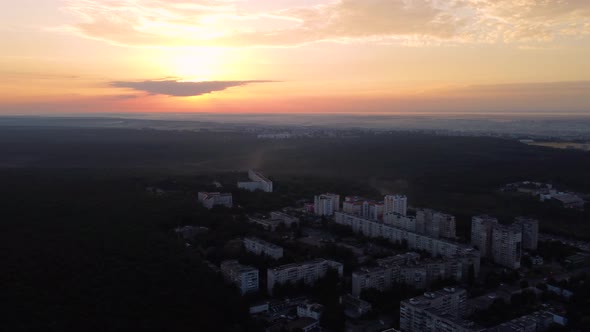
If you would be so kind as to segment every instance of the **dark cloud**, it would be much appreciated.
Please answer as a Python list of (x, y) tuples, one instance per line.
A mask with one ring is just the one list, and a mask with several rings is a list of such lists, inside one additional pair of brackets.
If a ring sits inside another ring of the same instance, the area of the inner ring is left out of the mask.
[(111, 86), (121, 88), (127, 88), (145, 92), (152, 94), (158, 94), (183, 97), (193, 96), (197, 96), (210, 93), (217, 91), (222, 91), (228, 88), (242, 86), (255, 83), (266, 83), (275, 82), (277, 81), (261, 80), (231, 81), (216, 81), (194, 82), (184, 82), (173, 80), (147, 80), (145, 81), (115, 81), (110, 83)]

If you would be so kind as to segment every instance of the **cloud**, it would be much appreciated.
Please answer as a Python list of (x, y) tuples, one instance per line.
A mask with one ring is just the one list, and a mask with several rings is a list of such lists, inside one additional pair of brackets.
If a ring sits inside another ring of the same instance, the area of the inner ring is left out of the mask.
[(590, 1), (584, 0), (346, 0), (317, 0), (313, 5), (266, 9), (249, 6), (247, 2), (235, 0), (144, 0), (140, 2), (135, 0), (64, 0), (64, 9), (77, 18), (77, 23), (59, 28), (59, 30), (120, 45), (143, 46), (225, 46), (232, 47), (255, 46), (288, 46), (320, 41), (354, 42), (397, 41), (408, 43), (514, 43), (547, 42), (560, 37), (580, 37), (590, 34)]
[(277, 81), (259, 80), (233, 81), (217, 81), (195, 82), (185, 82), (173, 80), (147, 80), (145, 81), (118, 81), (110, 82), (111, 86), (119, 88), (126, 88), (149, 93), (150, 94), (157, 94), (182, 97), (197, 96), (207, 94), (218, 91), (222, 91), (232, 87), (244, 86), (249, 84), (258, 83), (264, 83), (275, 82)]

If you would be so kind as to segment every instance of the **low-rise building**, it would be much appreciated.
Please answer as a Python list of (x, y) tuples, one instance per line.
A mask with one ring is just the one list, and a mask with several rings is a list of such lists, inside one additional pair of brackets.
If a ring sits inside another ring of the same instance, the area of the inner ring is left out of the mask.
[(352, 318), (358, 318), (366, 314), (372, 310), (372, 305), (368, 302), (363, 300), (358, 297), (350, 295), (351, 294), (347, 294), (340, 297), (340, 302), (344, 307), (344, 311), (346, 316)]
[(335, 269), (340, 277), (343, 275), (343, 264), (334, 261), (322, 259), (316, 259), (311, 261), (289, 264), (267, 269), (267, 282), (268, 292), (272, 294), (273, 288), (278, 284), (296, 283), (302, 281), (307, 285), (311, 285), (321, 278), (325, 276), (329, 269)]
[(293, 216), (283, 212), (278, 211), (274, 211), (270, 213), (270, 218), (275, 220), (279, 220), (284, 223), (285, 226), (289, 227), (294, 224), (299, 224), (300, 221), (298, 217)]
[(208, 192), (198, 192), (198, 200), (205, 208), (210, 209), (216, 206), (224, 206), (229, 208), (233, 207), (232, 193)]
[(530, 258), (531, 260), (532, 265), (542, 265), (544, 264), (544, 260), (542, 256), (537, 255)]
[(248, 172), (248, 176), (251, 181), (239, 181), (237, 184), (238, 188), (247, 190), (252, 191), (261, 190), (265, 192), (273, 192), (273, 182), (268, 179), (263, 175), (259, 172), (251, 169)]
[(209, 229), (207, 227), (203, 227), (186, 225), (187, 226), (178, 227), (174, 229), (175, 233), (180, 237), (185, 240), (190, 240), (194, 238), (196, 236), (200, 234), (207, 233)]
[(546, 331), (553, 322), (553, 316), (551, 313), (544, 311), (539, 311), (528, 315), (522, 316), (501, 324), (497, 326), (487, 329), (486, 332), (531, 332)]
[(319, 321), (323, 312), (324, 308), (323, 305), (317, 303), (305, 302), (306, 303), (302, 303), (297, 306), (297, 313), (298, 317), (302, 318), (305, 317), (312, 318)]
[(278, 227), (282, 225), (282, 226), (287, 227), (291, 225), (283, 219), (277, 219), (273, 218), (265, 219), (253, 217), (249, 217), (248, 220), (251, 223), (256, 224), (262, 226), (265, 230), (270, 231), (275, 231)]
[(551, 199), (563, 205), (563, 207), (567, 208), (578, 209), (583, 209), (585, 204), (585, 202), (582, 198), (577, 195), (573, 193), (558, 193), (551, 196)]
[(242, 295), (247, 293), (256, 292), (259, 290), (259, 272), (257, 268), (240, 264), (235, 260), (229, 260), (221, 263), (221, 271), (225, 279), (230, 282), (237, 286), (240, 291)]
[(251, 315), (255, 315), (265, 313), (269, 311), (269, 302), (264, 301), (266, 302), (255, 303), (249, 306), (249, 314)]
[(571, 268), (577, 268), (590, 266), (590, 254), (584, 253), (579, 253), (572, 255), (568, 256), (565, 260), (565, 264)]
[(262, 254), (270, 257), (274, 259), (279, 259), (283, 257), (283, 248), (279, 246), (260, 239), (253, 237), (245, 238), (243, 241), (246, 251), (251, 252), (258, 255)]
[(307, 317), (303, 317), (289, 322), (284, 326), (284, 330), (280, 331), (295, 332), (307, 332), (320, 331), (321, 329), (320, 325), (318, 320), (311, 318)]

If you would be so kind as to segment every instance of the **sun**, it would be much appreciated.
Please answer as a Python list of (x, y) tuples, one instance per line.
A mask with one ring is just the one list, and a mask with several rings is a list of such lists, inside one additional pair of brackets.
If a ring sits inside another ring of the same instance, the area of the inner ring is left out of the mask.
[(162, 60), (164, 66), (167, 66), (171, 76), (177, 77), (183, 81), (200, 81), (217, 80), (226, 75), (227, 69), (227, 59), (225, 50), (218, 48), (212, 48), (200, 47), (198, 48), (184, 48), (181, 50), (175, 50), (166, 55)]

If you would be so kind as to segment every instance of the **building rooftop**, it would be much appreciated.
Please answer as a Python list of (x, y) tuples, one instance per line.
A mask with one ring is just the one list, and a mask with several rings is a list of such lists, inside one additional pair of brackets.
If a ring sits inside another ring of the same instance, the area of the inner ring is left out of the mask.
[(292, 331), (303, 330), (311, 325), (317, 324), (319, 322), (318, 321), (312, 318), (306, 317), (302, 317), (304, 318), (299, 318), (288, 323), (285, 326), (288, 331)]
[(205, 197), (206, 199), (218, 196), (232, 196), (232, 194), (230, 193), (211, 192), (198, 192), (198, 194), (205, 195)]
[(483, 328), (472, 321), (458, 317), (455, 314), (447, 312), (443, 310), (435, 308), (428, 308), (424, 310), (440, 318), (451, 322), (457, 326), (459, 326), (464, 329), (476, 331), (480, 330), (484, 330)]
[(268, 182), (273, 182), (271, 181), (263, 175), (258, 171), (254, 170), (250, 170), (250, 172), (254, 173), (256, 175), (260, 178), (261, 181)]
[(446, 296), (452, 294), (463, 292), (467, 292), (461, 288), (447, 287), (443, 289), (432, 292), (425, 292), (423, 295), (405, 300), (401, 303), (405, 303), (414, 307), (419, 308), (425, 309), (431, 307), (431, 300), (441, 296)]
[(565, 204), (576, 203), (583, 201), (580, 197), (572, 193), (560, 193), (552, 196), (555, 199)]
[(237, 260), (226, 260), (221, 263), (221, 268), (222, 270), (227, 269), (237, 272), (242, 273), (256, 271), (258, 271), (258, 269), (254, 267), (240, 264)]
[(343, 264), (337, 262), (320, 258), (316, 259), (298, 263), (292, 263), (279, 266), (273, 268), (269, 268), (269, 270), (274, 271), (280, 271), (293, 268), (297, 268), (302, 267), (308, 265), (325, 263), (325, 262), (336, 265), (341, 265)]
[(243, 239), (246, 240), (251, 241), (263, 246), (274, 249), (281, 249), (283, 248), (277, 245), (263, 240), (255, 237), (248, 237)]

